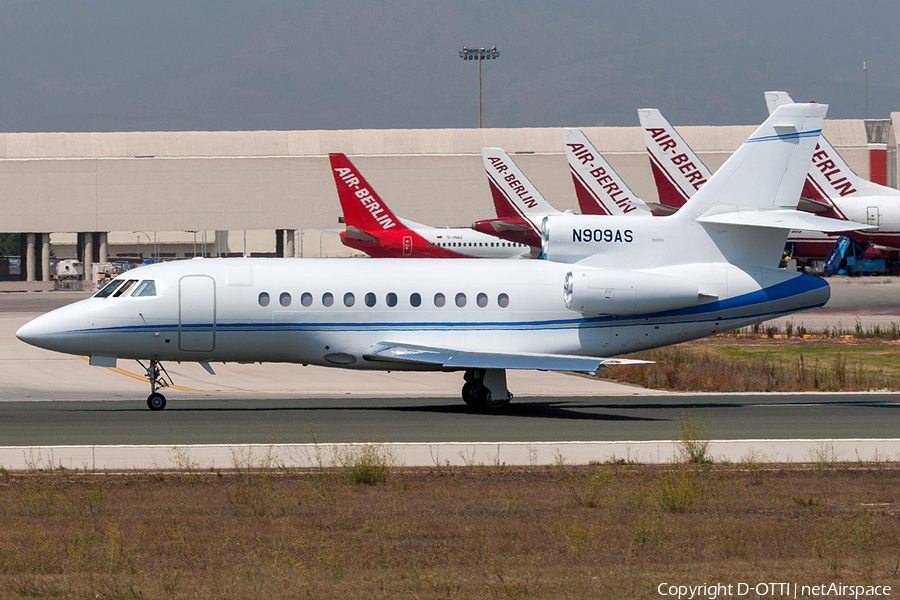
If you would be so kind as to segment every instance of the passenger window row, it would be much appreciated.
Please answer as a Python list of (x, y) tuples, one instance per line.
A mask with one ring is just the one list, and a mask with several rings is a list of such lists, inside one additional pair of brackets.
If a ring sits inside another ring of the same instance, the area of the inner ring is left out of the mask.
[(429, 242), (427, 244), (428, 247), (525, 247), (524, 244), (509, 242)]
[[(370, 308), (377, 306), (378, 299), (375, 293), (369, 292), (363, 296), (364, 305)], [(384, 298), (384, 304), (392, 308), (397, 306), (399, 299), (397, 294), (389, 291)], [(488, 294), (481, 292), (475, 296), (475, 304), (480, 308), (486, 308), (489, 303)], [(304, 307), (312, 307), (314, 300), (313, 295), (309, 292), (303, 292), (300, 297), (300, 304)], [(341, 299), (345, 307), (353, 307), (356, 303), (356, 298), (353, 292), (346, 292)], [(334, 295), (330, 292), (325, 292), (321, 298), (321, 304), (326, 307), (333, 307), (335, 300)], [(414, 292), (409, 295), (409, 306), (418, 307), (422, 305), (422, 297), (420, 293)], [(466, 306), (468, 301), (466, 294), (461, 292), (456, 294), (453, 300), (456, 306), (461, 308)], [(439, 292), (433, 296), (433, 303), (435, 307), (442, 307), (446, 305), (447, 299), (443, 293)], [(279, 304), (283, 307), (289, 307), (292, 302), (291, 294), (283, 291), (279, 296)], [(505, 293), (500, 293), (496, 300), (498, 307), (505, 308), (509, 307), (509, 296)], [(271, 300), (268, 292), (261, 292), (258, 297), (258, 302), (261, 307), (267, 307)]]

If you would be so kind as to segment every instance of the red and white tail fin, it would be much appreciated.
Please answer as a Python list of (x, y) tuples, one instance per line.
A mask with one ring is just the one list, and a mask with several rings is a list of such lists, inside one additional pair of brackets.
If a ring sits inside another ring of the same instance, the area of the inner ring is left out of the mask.
[(386, 205), (351, 162), (343, 153), (330, 153), (329, 157), (334, 178), (346, 225), (364, 231), (380, 231), (396, 228), (405, 228), (404, 224)]
[(650, 209), (642, 200), (638, 198), (591, 143), (580, 129), (572, 128), (562, 128), (562, 135), (580, 209), (582, 214), (603, 215), (650, 215)]
[[(816, 200), (829, 200), (849, 196), (899, 196), (900, 191), (868, 181), (858, 176), (837, 152), (824, 136), (820, 136), (804, 188), (803, 196)], [(764, 92), (770, 116), (778, 106), (792, 103), (790, 96), (782, 91)], [(843, 217), (842, 212), (835, 206), (836, 213)]]
[(656, 183), (661, 204), (678, 208), (684, 204), (711, 176), (711, 172), (657, 109), (639, 109), (638, 113), (650, 158), (651, 166)]
[(497, 215), (500, 218), (524, 218), (532, 224), (539, 233), (543, 216), (560, 213), (549, 204), (515, 164), (504, 150), (497, 148), (482, 148), (483, 161), (486, 170)]

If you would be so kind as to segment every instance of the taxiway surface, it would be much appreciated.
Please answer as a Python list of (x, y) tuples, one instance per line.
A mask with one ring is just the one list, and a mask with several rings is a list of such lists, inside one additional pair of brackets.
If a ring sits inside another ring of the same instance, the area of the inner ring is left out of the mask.
[[(87, 296), (83, 293), (0, 293), (0, 450), (0, 465), (24, 460), (23, 449), (67, 453), (71, 464), (88, 447), (94, 462), (98, 448), (107, 447), (110, 465), (128, 454), (123, 445), (129, 445), (136, 457), (122, 466), (147, 466), (150, 454), (141, 448), (208, 445), (301, 444), (322, 443), (376, 441), (423, 445), (419, 463), (431, 461), (436, 444), (517, 444), (531, 456), (531, 444), (615, 444), (628, 439), (607, 454), (642, 446), (663, 461), (659, 449), (678, 437), (678, 417), (689, 412), (708, 427), (707, 435), (717, 440), (805, 440), (804, 446), (778, 446), (805, 456), (814, 440), (864, 440), (845, 447), (849, 453), (900, 453), (896, 432), (900, 430), (900, 394), (670, 394), (560, 373), (510, 372), (510, 388), (517, 396), (506, 415), (473, 414), (459, 399), (461, 376), (457, 373), (358, 372), (291, 365), (213, 365), (218, 374), (212, 377), (196, 364), (167, 365), (178, 387), (165, 391), (170, 403), (166, 411), (151, 413), (144, 403), (149, 387), (133, 363), (114, 369), (89, 367), (84, 359), (52, 353), (23, 344), (14, 337), (15, 330), (34, 316)], [(858, 320), (863, 327), (900, 323), (900, 283), (894, 278), (831, 279), (832, 299), (825, 307), (785, 318), (812, 330), (827, 326), (852, 328)], [(751, 446), (744, 444), (731, 453), (738, 460)], [(595, 460), (599, 455), (594, 451), (575, 460)], [(227, 451), (219, 450), (215, 460), (227, 462)]]

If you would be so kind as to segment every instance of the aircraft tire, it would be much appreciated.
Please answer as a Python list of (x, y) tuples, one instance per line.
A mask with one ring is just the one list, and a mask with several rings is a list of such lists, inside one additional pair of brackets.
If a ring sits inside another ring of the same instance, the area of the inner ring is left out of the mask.
[(159, 411), (164, 409), (166, 405), (166, 400), (164, 396), (160, 393), (154, 392), (148, 397), (147, 402), (148, 408), (152, 411)]
[(462, 389), (462, 398), (467, 405), (474, 408), (481, 409), (485, 408), (487, 404), (487, 400), (490, 396), (490, 393), (484, 385), (476, 382), (466, 382)]
[(488, 390), (487, 397), (483, 404), (483, 408), (490, 412), (498, 412), (507, 408), (510, 402), (512, 395), (508, 394), (509, 397), (503, 400), (493, 400), (490, 392)]

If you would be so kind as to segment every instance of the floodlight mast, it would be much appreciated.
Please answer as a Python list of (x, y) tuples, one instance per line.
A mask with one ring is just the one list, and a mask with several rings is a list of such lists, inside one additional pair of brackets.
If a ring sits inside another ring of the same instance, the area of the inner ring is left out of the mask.
[(459, 54), (460, 58), (464, 60), (477, 60), (478, 64), (478, 127), (482, 129), (482, 94), (481, 71), (481, 64), (482, 60), (495, 59), (500, 55), (495, 44), (492, 48), (463, 47)]

